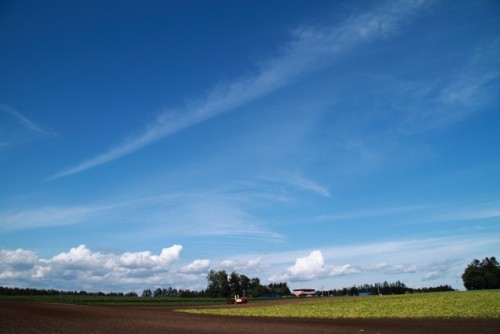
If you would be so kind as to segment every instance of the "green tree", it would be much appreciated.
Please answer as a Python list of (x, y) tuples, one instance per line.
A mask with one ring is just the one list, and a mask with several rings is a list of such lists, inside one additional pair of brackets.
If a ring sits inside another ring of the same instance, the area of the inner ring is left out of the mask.
[(230, 295), (232, 296), (237, 295), (241, 295), (243, 294), (241, 290), (241, 278), (239, 274), (235, 272), (232, 272), (229, 277), (229, 283)]
[(160, 297), (164, 295), (163, 292), (164, 291), (160, 288), (158, 288), (154, 291), (153, 296), (156, 297)]
[(228, 281), (228, 276), (225, 270), (221, 270), (217, 272), (211, 269), (207, 276), (208, 285), (206, 292), (208, 296), (213, 297), (229, 297), (230, 293), (231, 293)]
[(142, 297), (152, 297), (152, 291), (149, 289), (145, 289), (147, 290), (143, 290)]
[(260, 284), (260, 279), (258, 278), (251, 278), (250, 281), (249, 287), (249, 291), (248, 295), (254, 297), (258, 297), (263, 294), (267, 292), (267, 289)]
[(291, 295), (291, 292), (286, 282), (281, 282), (277, 283), (272, 283), (267, 286), (271, 294), (276, 294), (280, 296), (287, 296)]
[(500, 289), (500, 266), (495, 257), (489, 258), (487, 257), (481, 261), (474, 259), (467, 267), (464, 272), (462, 276), (464, 287), (468, 290), (491, 289)]
[(242, 293), (242, 295), (247, 296), (251, 295), (250, 294), (250, 278), (244, 275), (240, 275), (240, 286)]

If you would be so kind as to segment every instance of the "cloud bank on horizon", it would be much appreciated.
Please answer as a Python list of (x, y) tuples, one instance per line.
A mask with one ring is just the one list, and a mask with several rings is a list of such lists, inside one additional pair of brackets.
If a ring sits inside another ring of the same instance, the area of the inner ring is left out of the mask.
[(288, 281), (291, 287), (336, 288), (358, 284), (400, 280), (411, 287), (445, 285), (462, 288), (460, 275), (471, 260), (495, 255), (500, 237), (500, 135), (497, 125), (500, 121), (500, 8), (494, 0), (460, 2), (423, 0), (343, 2), (318, 1), (314, 7), (306, 0), (287, 5), (258, 1), (228, 5), (219, 1), (194, 8), (188, 4), (125, 4), (119, 13), (113, 5), (92, 1), (59, 2), (40, 9), (36, 1), (26, 3), (30, 11), (15, 3), (1, 16), (0, 45), (9, 46), (0, 56), (0, 243), (0, 285), (78, 290), (124, 291), (160, 287), (204, 289), (209, 269), (233, 271), (268, 282)]
[[(186, 265), (177, 265), (181, 258), (183, 246), (175, 245), (162, 249), (158, 256), (148, 251), (116, 253), (90, 250), (83, 244), (47, 259), (40, 258), (34, 251), (22, 249), (10, 250), (0, 249), (0, 280), (8, 285), (16, 282), (26, 286), (36, 286), (46, 288), (58, 287), (69, 290), (82, 289), (108, 291), (127, 290), (140, 292), (144, 289), (155, 287), (172, 287), (195, 290), (205, 289), (207, 273), (210, 269), (225, 270), (229, 273), (234, 271), (258, 277), (264, 273), (271, 276), (261, 278), (264, 284), (271, 282), (288, 282), (294, 285), (317, 280), (328, 280), (370, 273), (374, 273), (386, 279), (414, 274), (419, 275), (422, 281), (433, 286), (441, 285), (452, 276), (456, 284), (469, 261), (464, 256), (496, 245), (496, 238), (485, 236), (468, 238), (446, 238), (419, 240), (350, 246), (345, 249), (336, 248), (312, 251), (295, 259), (293, 265), (285, 267), (292, 259), (290, 254), (269, 254), (248, 259), (240, 259), (230, 256), (217, 262), (209, 259), (196, 259)], [(357, 256), (352, 257), (360, 264), (356, 265), (349, 264), (335, 265), (329, 263), (339, 253), (346, 252), (352, 255), (370, 249), (372, 254), (364, 259)], [(428, 258), (433, 252), (441, 252), (450, 256), (445, 260), (433, 261)], [(450, 241), (456, 244), (463, 243), (469, 246), (449, 248)], [(344, 280), (347, 287), (352, 281), (352, 277)], [(331, 260), (326, 262), (324, 252)], [(426, 286), (422, 284), (415, 287)]]

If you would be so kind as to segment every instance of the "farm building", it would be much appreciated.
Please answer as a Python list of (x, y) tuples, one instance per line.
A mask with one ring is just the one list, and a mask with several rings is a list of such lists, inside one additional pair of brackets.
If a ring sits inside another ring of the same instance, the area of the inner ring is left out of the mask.
[(308, 297), (315, 296), (316, 289), (294, 289), (293, 292), (294, 295), (298, 297), (301, 296), (306, 296)]

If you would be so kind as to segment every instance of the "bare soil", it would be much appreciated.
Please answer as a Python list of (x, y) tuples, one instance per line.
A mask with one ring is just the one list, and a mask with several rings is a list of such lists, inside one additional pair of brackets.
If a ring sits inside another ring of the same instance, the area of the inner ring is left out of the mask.
[[(200, 315), (174, 312), (174, 307), (106, 306), (97, 306), (8, 301), (0, 301), (0, 333), (135, 333), (174, 333), (178, 334), (193, 333), (257, 333), (261, 334), (326, 333), (349, 333), (366, 334), (378, 333), (382, 334), (395, 333), (401, 334), (410, 333), (500, 333), (500, 319), (373, 319), (369, 320), (349, 319), (304, 319), (229, 317)], [(233, 305), (227, 307), (239, 307), (244, 305)], [(250, 306), (258, 306), (254, 303)]]

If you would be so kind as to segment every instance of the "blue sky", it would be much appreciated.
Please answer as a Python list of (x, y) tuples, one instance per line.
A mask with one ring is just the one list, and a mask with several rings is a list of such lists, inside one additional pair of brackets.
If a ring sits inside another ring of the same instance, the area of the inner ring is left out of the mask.
[(407, 1), (122, 1), (40, 1), (2, 2), (0, 13), (0, 285), (98, 291), (127, 291), (158, 287), (203, 289), (209, 269), (233, 271), (268, 282), (286, 280), (291, 288), (339, 288), (355, 284), (402, 281), (413, 288), (446, 284), (462, 289), (461, 274), (471, 260), (500, 254), (500, 5), (495, 1)]

